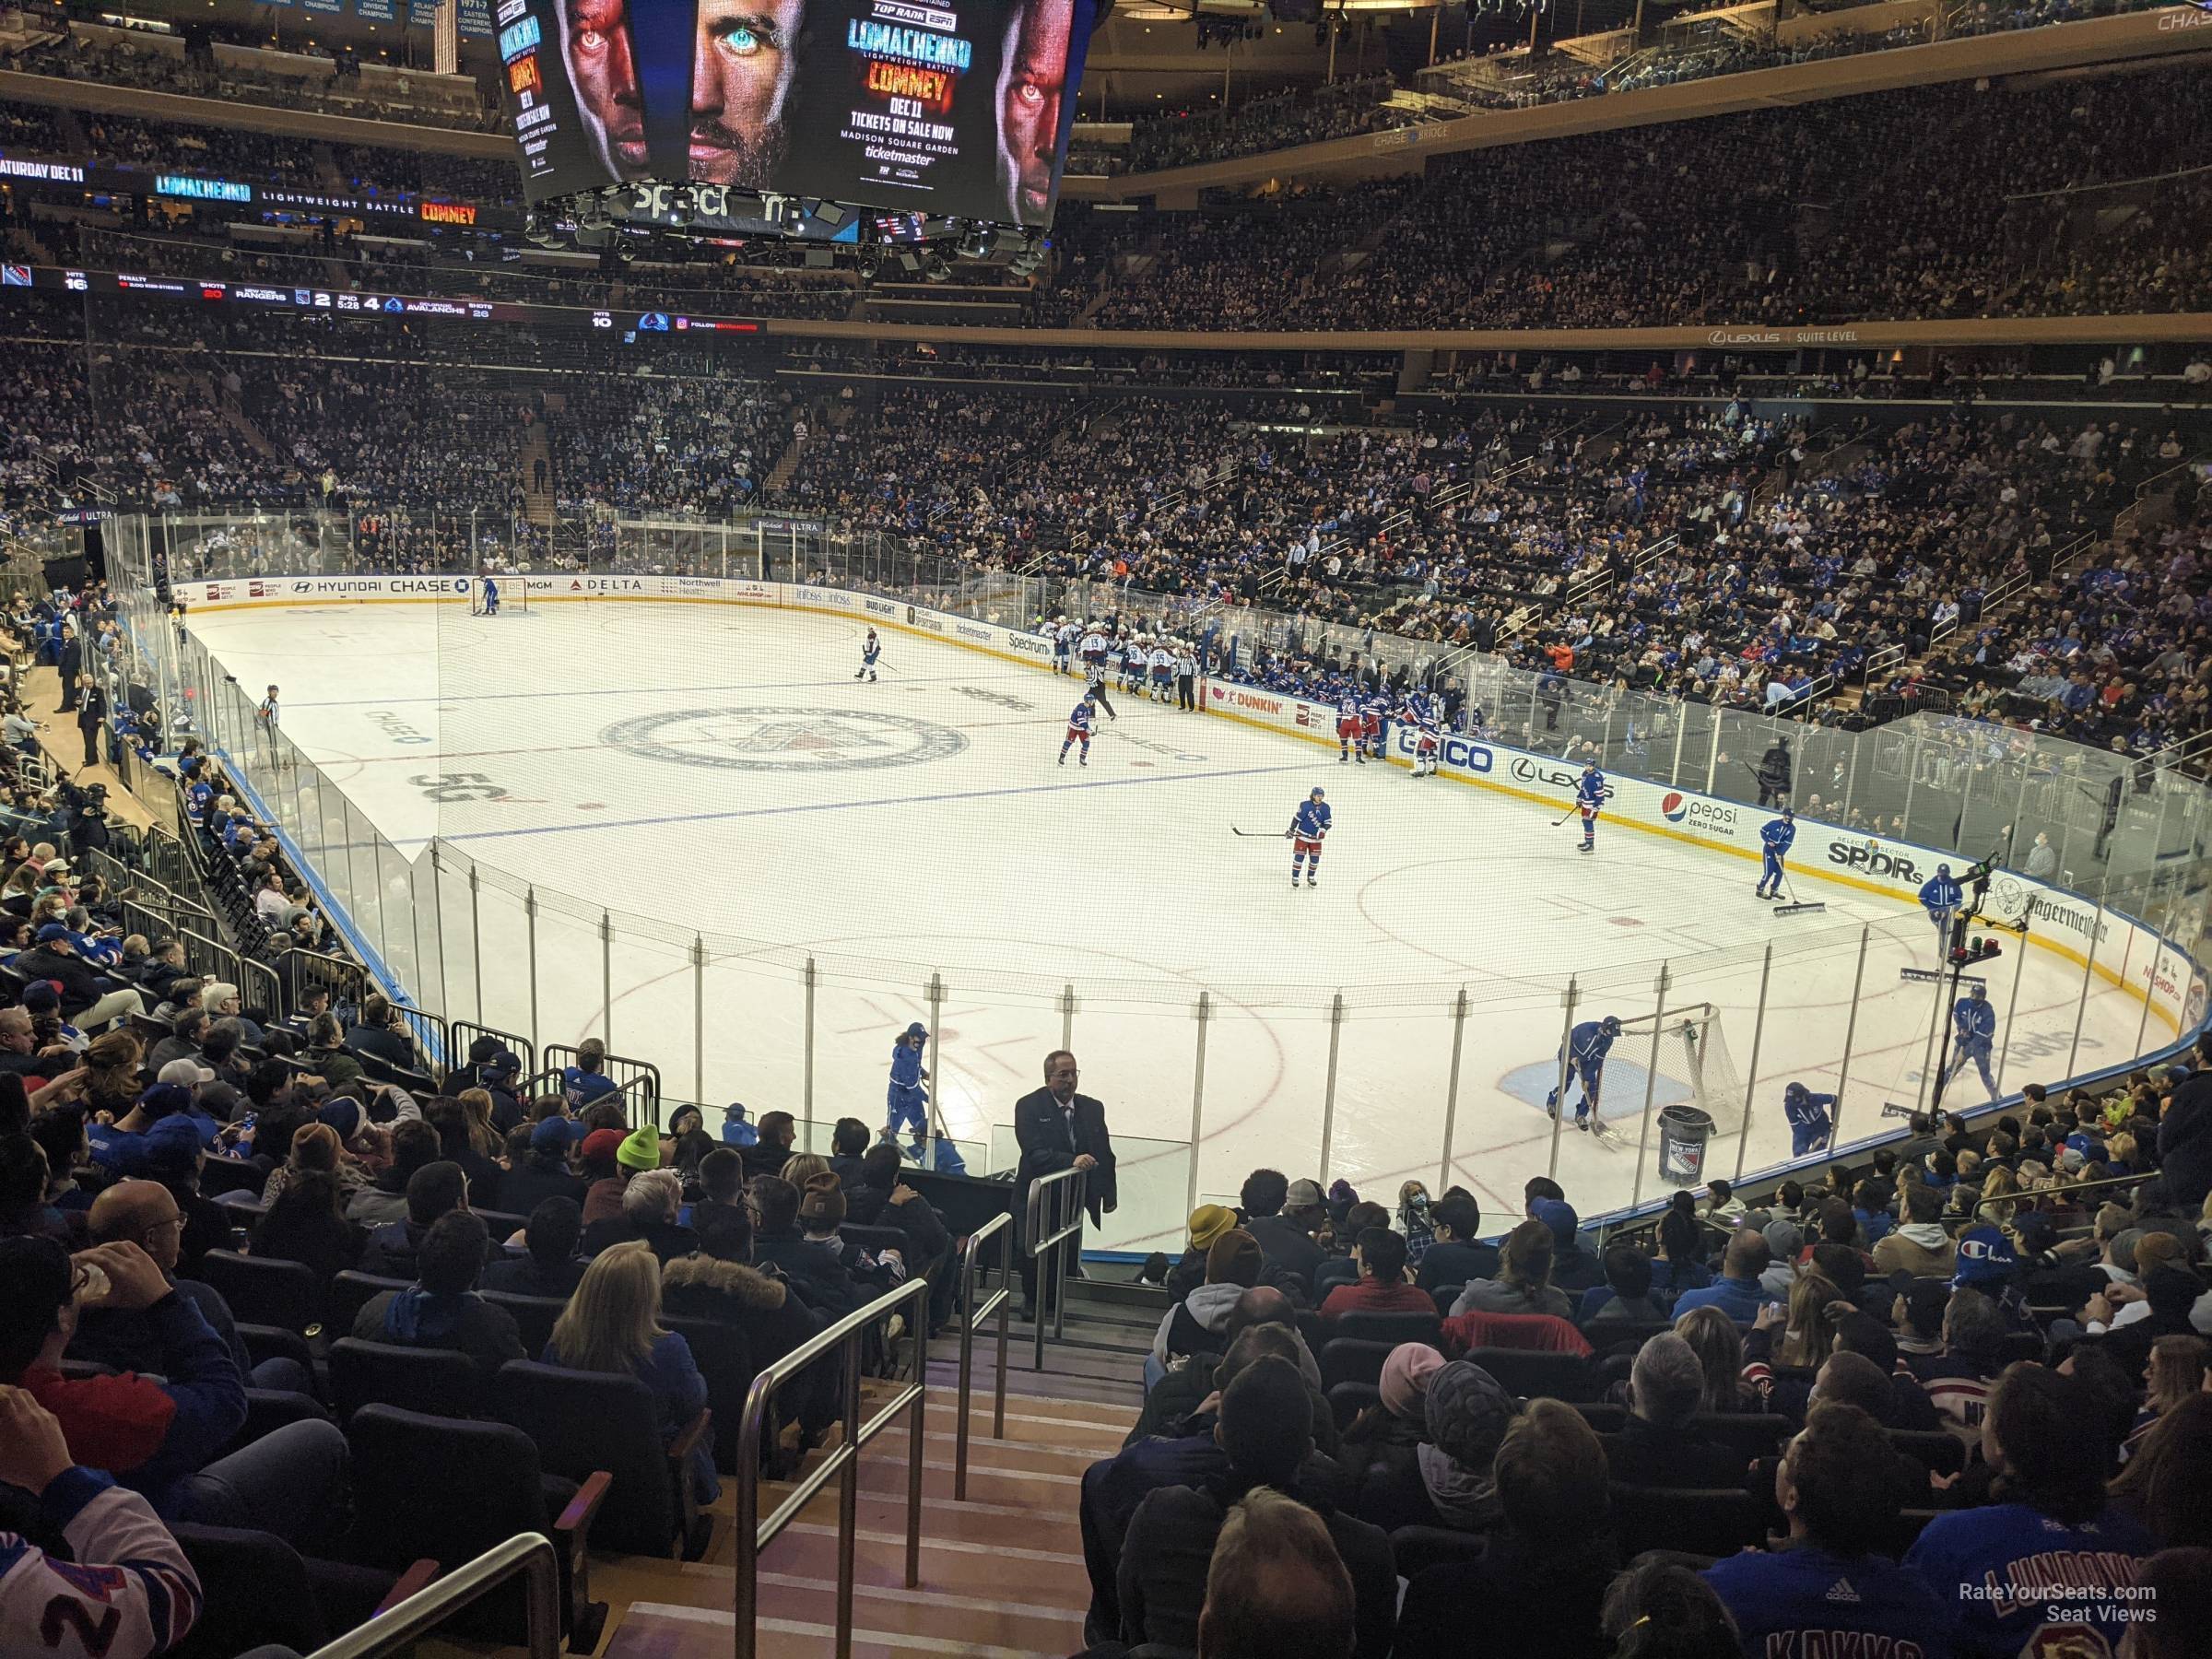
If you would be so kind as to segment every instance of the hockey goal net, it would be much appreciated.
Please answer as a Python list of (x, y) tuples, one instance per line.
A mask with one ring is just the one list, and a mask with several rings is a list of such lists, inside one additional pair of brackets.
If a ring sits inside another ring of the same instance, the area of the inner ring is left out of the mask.
[[(1606, 1105), (1617, 1121), (1630, 1102), (1613, 1099), (1614, 1062), (1628, 1061), (1636, 1098), (1632, 1105), (1641, 1108), (1645, 1068), (1654, 1072), (1653, 1109), (1688, 1100), (1712, 1115), (1715, 1135), (1733, 1134), (1742, 1126), (1745, 1105), (1743, 1081), (1730, 1053), (1717, 1006), (1707, 1002), (1667, 1010), (1664, 1016), (1623, 1017), (1606, 1072)], [(1655, 1059), (1653, 1039), (1657, 1032)]]
[(498, 614), (528, 614), (528, 581), (519, 576), (495, 575), (488, 578), (478, 578), (472, 586), (470, 596), (470, 613), (478, 616), (492, 614), (485, 585), (487, 579), (496, 585)]

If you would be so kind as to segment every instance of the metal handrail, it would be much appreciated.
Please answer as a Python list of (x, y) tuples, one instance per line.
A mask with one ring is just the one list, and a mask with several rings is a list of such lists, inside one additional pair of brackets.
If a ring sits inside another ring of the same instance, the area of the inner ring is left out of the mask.
[[(2068, 1196), (2083, 1192), (2139, 1185), (2156, 1177), (2154, 1173), (2131, 1173), (2069, 1184), (2058, 1191)], [(2022, 1209), (2032, 1209), (2049, 1189), (2039, 1189), (2034, 1191), (2020, 1191), (1978, 1201), (1973, 1207), (1974, 1213), (2001, 1205), (2012, 1206), (2016, 1214)]]
[(500, 1586), (518, 1572), (525, 1576), (526, 1645), (531, 1659), (557, 1659), (561, 1642), (558, 1553), (550, 1540), (539, 1533), (524, 1533), (511, 1538), (436, 1580), (422, 1590), (315, 1651), (308, 1659), (371, 1659), (401, 1650), (448, 1619), (454, 1611)]
[[(920, 1527), (926, 1392), (929, 1280), (918, 1277), (837, 1322), (756, 1375), (747, 1398), (737, 1452), (735, 1628), (735, 1659), (756, 1659), (759, 1555), (788, 1526), (832, 1477), (840, 1479), (835, 1654), (847, 1659), (852, 1653), (858, 1489), (858, 1452), (911, 1405), (905, 1584), (919, 1588)], [(841, 1443), (805, 1477), (764, 1521), (759, 1514), (761, 1442), (770, 1402), (782, 1383), (834, 1350), (843, 1371)], [(860, 1417), (861, 1346), (869, 1328), (907, 1308), (912, 1356), (912, 1377), (900, 1393), (865, 1423)]]
[[(993, 1439), (1003, 1439), (1005, 1431), (1009, 1307), (1013, 1272), (1013, 1218), (1010, 1212), (1002, 1212), (969, 1236), (962, 1256), (960, 1353), (958, 1378), (958, 1410), (954, 1498), (965, 1501), (969, 1457), (973, 1339), (978, 1322), (996, 1313)], [(976, 1304), (977, 1268), (984, 1242), (994, 1236), (999, 1239), (999, 1288), (979, 1308)]]
[[(1028, 1189), (1023, 1241), (1025, 1253), (1034, 1260), (1050, 1254), (1049, 1267), (1041, 1260), (1037, 1272), (1039, 1300), (1032, 1312), (1034, 1324), (1032, 1371), (1043, 1370), (1045, 1337), (1044, 1301), (1052, 1301), (1054, 1340), (1065, 1335), (1065, 1294), (1063, 1280), (1065, 1244), (1079, 1233), (1086, 1207), (1088, 1171), (1072, 1167), (1033, 1180)], [(1041, 1235), (1048, 1194), (1058, 1218), (1049, 1237)], [(1074, 1194), (1074, 1205), (1066, 1206), (1065, 1194)], [(1074, 1219), (1065, 1219), (1072, 1208)]]

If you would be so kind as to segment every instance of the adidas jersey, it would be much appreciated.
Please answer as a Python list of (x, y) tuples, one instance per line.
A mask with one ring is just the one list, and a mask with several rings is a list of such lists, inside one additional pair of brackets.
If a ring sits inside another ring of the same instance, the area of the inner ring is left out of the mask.
[(2116, 1651), (2130, 1624), (2140, 1620), (2146, 1606), (2124, 1594), (2136, 1581), (2141, 1561), (2159, 1547), (2147, 1531), (2124, 1514), (2111, 1508), (2090, 1522), (2073, 1526), (2018, 1502), (1950, 1512), (1934, 1517), (1906, 1557), (1906, 1564), (1955, 1601), (1960, 1633), (1959, 1653), (1966, 1659), (2092, 1659)]
[(1811, 1655), (1881, 1655), (1885, 1659), (1950, 1659), (1961, 1651), (1956, 1646), (1958, 1618), (1953, 1602), (1937, 1594), (1921, 1572), (1877, 1557), (1847, 1559), (1806, 1545), (1772, 1553), (1747, 1553), (1723, 1559), (1702, 1575), (1736, 1620), (1745, 1659), (1806, 1659)]

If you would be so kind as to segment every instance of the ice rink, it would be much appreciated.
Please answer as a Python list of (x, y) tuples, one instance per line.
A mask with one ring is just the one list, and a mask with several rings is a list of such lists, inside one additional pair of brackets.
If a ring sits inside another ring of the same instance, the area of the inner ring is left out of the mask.
[[(1055, 761), (1077, 681), (900, 631), (887, 634), (880, 680), (858, 682), (860, 622), (771, 607), (534, 599), (530, 615), (476, 618), (456, 604), (373, 604), (194, 615), (192, 629), (249, 692), (281, 685), (283, 729), (394, 846), (418, 858), (433, 838), (481, 867), (475, 899), (446, 884), (437, 958), (422, 951), (410, 992), (435, 1011), (530, 1032), (567, 1043), (611, 1026), (614, 1049), (657, 1061), (670, 1094), (880, 1124), (891, 1036), (917, 1018), (933, 972), (947, 989), (931, 1064), (949, 1131), (986, 1141), (1065, 1030), (1123, 1146), (1124, 1201), (1107, 1241), (1148, 1249), (1179, 1237), (1189, 1178), (1179, 1143), (1197, 1142), (1201, 1193), (1230, 1194), (1253, 1165), (1340, 1176), (1387, 1202), (1409, 1175), (1437, 1186), (1451, 1112), (1451, 1170), (1498, 1219), (1519, 1211), (1522, 1182), (1552, 1167), (1586, 1215), (1664, 1191), (1643, 1127), (1649, 1044), (1623, 1040), (1605, 1077), (1609, 1137), (1559, 1133), (1544, 1113), (1569, 976), (1582, 976), (1581, 1017), (1651, 1015), (1664, 962), (1668, 1007), (1712, 1003), (1751, 1109), (1724, 1112), (1707, 1171), (1761, 1169), (1789, 1156), (1782, 1085), (1836, 1090), (1864, 928), (1872, 927), (1840, 1123), (1843, 1141), (1876, 1133), (1881, 1103), (1915, 1098), (1936, 1000), (1898, 971), (1934, 964), (1935, 937), (1916, 910), (1802, 873), (1798, 888), (1826, 913), (1775, 918), (1745, 859), (1602, 823), (1594, 856), (1530, 801), (1381, 765), (1343, 766), (1328, 747), (1117, 694), (1085, 768)], [(2017, 952), (1983, 970), (2000, 1017), (2006, 1087), (2065, 1074), (2085, 978), (2079, 966), (2041, 949)], [(2089, 983), (2079, 1068), (2134, 1052), (2143, 1005), (2100, 977)], [(1315, 783), (1335, 810), (1319, 888), (1290, 888), (1288, 844), (1276, 837)], [(1682, 1066), (1663, 1053), (1649, 1104), (1683, 1098)], [(524, 886), (538, 896), (534, 973), (522, 889)], [(1763, 1029), (1757, 1020), (1766, 946), (1774, 945)], [(343, 809), (305, 788), (303, 807), (330, 820)], [(816, 959), (810, 1068), (805, 959)], [(1984, 1098), (1970, 1071), (1955, 1100)]]

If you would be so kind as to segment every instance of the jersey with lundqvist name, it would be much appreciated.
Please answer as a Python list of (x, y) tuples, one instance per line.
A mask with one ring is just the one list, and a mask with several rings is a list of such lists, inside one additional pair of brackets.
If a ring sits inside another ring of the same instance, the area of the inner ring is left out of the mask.
[(2101, 1659), (2116, 1651), (2127, 1630), (2158, 1610), (2131, 1594), (2143, 1560), (2158, 1548), (2149, 1534), (2124, 1512), (2109, 1508), (2090, 1522), (2072, 1525), (2017, 1502), (1949, 1512), (1933, 1518), (1904, 1559), (1940, 1594), (1955, 1598), (1961, 1630), (1958, 1653), (1969, 1659)]
[(1317, 842), (1330, 829), (1332, 821), (1331, 808), (1325, 804), (1308, 801), (1300, 805), (1294, 816), (1293, 830), (1300, 839)]

